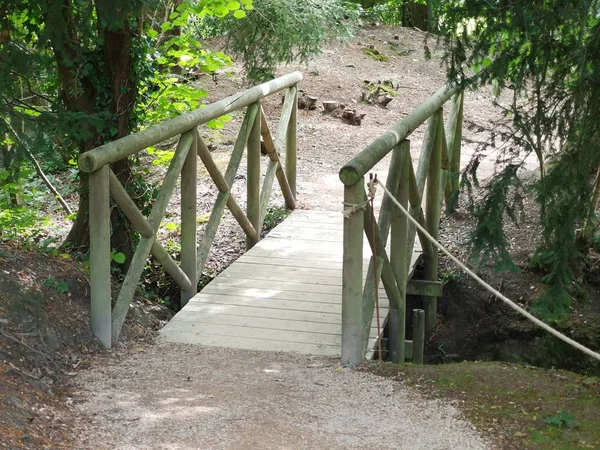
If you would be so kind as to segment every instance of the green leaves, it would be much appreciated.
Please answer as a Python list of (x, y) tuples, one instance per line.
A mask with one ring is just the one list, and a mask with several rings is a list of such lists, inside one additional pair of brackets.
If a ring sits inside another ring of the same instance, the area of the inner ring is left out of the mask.
[(559, 413), (553, 416), (545, 417), (544, 421), (546, 424), (560, 428), (560, 427), (573, 428), (578, 427), (579, 423), (575, 419), (573, 415), (569, 413), (564, 411), (560, 411)]
[(253, 9), (249, 2), (242, 0), (240, 9), (236, 9), (232, 14), (217, 20), (213, 17), (204, 19), (204, 28), (210, 36), (228, 35), (228, 50), (243, 60), (247, 76), (254, 81), (263, 81), (270, 78), (279, 64), (285, 64), (293, 62), (307, 62), (311, 57), (320, 53), (323, 42), (328, 39), (342, 39), (352, 35), (352, 27), (347, 18), (353, 14), (341, 0), (306, 1), (284, 0), (255, 0), (253, 6), (261, 13), (247, 13)]
[(68, 284), (64, 281), (60, 281), (55, 279), (56, 278), (47, 278), (43, 283), (44, 287), (48, 288), (56, 293), (64, 293), (62, 294), (69, 292), (69, 288)]

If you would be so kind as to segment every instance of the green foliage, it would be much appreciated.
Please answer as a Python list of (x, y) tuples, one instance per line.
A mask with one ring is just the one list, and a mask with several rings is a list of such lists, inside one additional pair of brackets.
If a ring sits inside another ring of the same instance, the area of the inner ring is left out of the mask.
[(58, 294), (59, 293), (64, 293), (62, 294), (69, 292), (69, 288), (68, 284), (64, 281), (60, 281), (55, 279), (56, 278), (48, 278), (43, 282), (44, 287), (48, 288)]
[[(509, 215), (515, 225), (518, 225), (517, 214), (522, 208), (522, 198), (520, 182), (517, 176), (517, 165), (508, 165), (495, 177), (491, 181), (487, 187), (484, 199), (476, 205), (472, 200), (469, 206), (470, 212), (478, 219), (476, 227), (470, 239), (471, 257), (474, 263), (479, 266), (491, 259), (494, 263), (494, 269), (498, 271), (508, 270), (513, 271), (517, 270), (511, 259), (507, 249), (507, 241), (503, 226), (505, 211)], [(470, 180), (468, 176), (463, 176), (462, 184), (470, 191), (473, 185), (478, 186), (478, 181), (473, 171)]]
[(555, 415), (546, 417), (544, 420), (545, 423), (559, 428), (562, 427), (570, 428), (574, 428), (578, 426), (578, 424), (573, 415), (564, 411), (562, 411)]
[(272, 77), (278, 65), (294, 62), (306, 63), (312, 57), (320, 53), (323, 42), (328, 39), (350, 37), (352, 33), (351, 20), (355, 13), (346, 9), (342, 0), (326, 0), (320, 1), (310, 0), (299, 2), (292, 0), (254, 0), (254, 10), (249, 11), (246, 17), (238, 22), (231, 15), (216, 23), (212, 18), (203, 22), (204, 32), (209, 31), (213, 35), (227, 35), (228, 50), (242, 59), (249, 78), (261, 81)]
[[(490, 84), (497, 95), (509, 87), (512, 100), (504, 109), (506, 119), (495, 131), (502, 139), (498, 160), (502, 166), (513, 165), (520, 167), (528, 155), (535, 154), (541, 165), (541, 179), (536, 186), (540, 205), (543, 240), (532, 263), (548, 273), (544, 280), (550, 285), (538, 299), (537, 310), (547, 316), (555, 318), (562, 316), (569, 303), (571, 286), (583, 261), (582, 252), (590, 243), (578, 242), (575, 230), (581, 227), (591, 207), (591, 175), (600, 165), (600, 111), (597, 106), (600, 99), (600, 4), (597, 0), (575, 0), (571, 2), (484, 2), (452, 0), (438, 3), (437, 13), (441, 18), (442, 31), (447, 37), (448, 51), (446, 57), (451, 81), (461, 84), (479, 86)], [(487, 233), (491, 246), (496, 246), (498, 254), (505, 254), (505, 241), (496, 233)], [(503, 196), (499, 194), (494, 211), (502, 208)], [(480, 226), (491, 219), (480, 215)], [(554, 162), (546, 171), (545, 162), (551, 158)]]
[(126, 255), (125, 254), (121, 252), (117, 252), (113, 249), (110, 254), (110, 260), (113, 261), (118, 264), (122, 264), (124, 263), (126, 259)]
[(265, 233), (272, 229), (288, 217), (292, 213), (284, 207), (274, 207), (268, 209), (263, 224), (263, 228), (262, 232)]

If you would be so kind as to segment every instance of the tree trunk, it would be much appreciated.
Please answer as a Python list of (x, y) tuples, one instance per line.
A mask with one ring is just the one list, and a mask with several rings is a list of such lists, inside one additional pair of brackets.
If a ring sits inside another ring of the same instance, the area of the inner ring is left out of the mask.
[(408, 3), (408, 4), (405, 10), (407, 15), (406, 20), (406, 26), (415, 27), (419, 29), (424, 31), (429, 30), (429, 26), (428, 9), (427, 5), (421, 4), (412, 3)]
[[(106, 124), (102, 130), (94, 129), (91, 137), (87, 139), (80, 149), (82, 153), (111, 140), (115, 140), (127, 135), (132, 127), (132, 113), (137, 95), (137, 79), (132, 70), (132, 58), (131, 53), (134, 30), (130, 27), (130, 16), (135, 14), (126, 7), (115, 11), (113, 1), (96, 0), (95, 5), (98, 18), (98, 38), (102, 43), (102, 64), (95, 68), (95, 81), (89, 80), (74, 70), (81, 65), (72, 61), (82, 61), (82, 49), (78, 46), (77, 31), (73, 29), (71, 17), (70, 0), (64, 0), (65, 7), (61, 14), (51, 14), (55, 21), (63, 21), (64, 29), (68, 33), (57, 33), (54, 37), (53, 45), (61, 78), (65, 105), (70, 111), (84, 112), (92, 117), (100, 106), (107, 110), (107, 106), (95, 104), (99, 101), (95, 84), (107, 79), (101, 90), (110, 94), (108, 109), (112, 116), (111, 123)], [(89, 246), (89, 225), (88, 176), (81, 172), (79, 211), (65, 243), (84, 251)], [(110, 219), (112, 225), (111, 246), (116, 251), (124, 253), (126, 257), (126, 270), (133, 255), (132, 235), (128, 220), (114, 208)], [(122, 160), (110, 165), (120, 181), (127, 186), (133, 176), (129, 160)], [(73, 95), (70, 86), (79, 85), (78, 96)], [(64, 42), (66, 36), (70, 36), (69, 42)], [(117, 130), (108, 136), (109, 130)]]

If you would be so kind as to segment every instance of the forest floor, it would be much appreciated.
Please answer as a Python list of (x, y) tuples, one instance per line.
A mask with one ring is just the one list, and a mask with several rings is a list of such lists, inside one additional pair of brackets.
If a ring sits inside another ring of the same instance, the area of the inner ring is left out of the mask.
[[(487, 375), (468, 378), (467, 373), (482, 373), (476, 362), (444, 366), (449, 372), (415, 368), (402, 372), (374, 370), (388, 379), (339, 367), (335, 361), (272, 353), (259, 353), (153, 344), (153, 334), (170, 316), (165, 308), (142, 299), (136, 300), (127, 323), (122, 347), (103, 352), (89, 335), (89, 289), (84, 271), (66, 256), (23, 251), (0, 243), (0, 296), (0, 360), (0, 446), (7, 448), (171, 448), (175, 449), (218, 448), (600, 448), (587, 424), (600, 410), (597, 379), (544, 371), (550, 381), (539, 384), (539, 377), (519, 377), (525, 387), (539, 400), (537, 414), (510, 415), (511, 423), (504, 422), (505, 408), (488, 408), (485, 421), (472, 414), (476, 405), (487, 405), (475, 391), (487, 392)], [(424, 57), (425, 34), (415, 30), (379, 27), (362, 30), (353, 40), (325, 45), (324, 53), (307, 66), (282, 67), (277, 76), (299, 69), (305, 76), (299, 88), (320, 100), (338, 100), (366, 115), (360, 126), (352, 126), (319, 111), (298, 111), (298, 195), (300, 208), (340, 210), (343, 190), (337, 174), (341, 166), (445, 83), (445, 73), (433, 41), (431, 59)], [(428, 343), (428, 358), (432, 363), (476, 359), (485, 351), (490, 357), (519, 358), (520, 338), (526, 338), (539, 348), (538, 333), (517, 320), (505, 320), (507, 312), (442, 259), (442, 278), (448, 282), (441, 305), (440, 325)], [(491, 92), (482, 91), (465, 94), (462, 164), (466, 165), (502, 119), (501, 110), (493, 105)], [(244, 235), (230, 215), (225, 214), (205, 271), (206, 283), (244, 252)], [(539, 274), (523, 271), (498, 277), (488, 270), (484, 275), (526, 306), (542, 288)], [(225, 168), (243, 116), (237, 112), (223, 130), (204, 130), (204, 136), (219, 167)], [(466, 256), (465, 244), (474, 224), (464, 209), (442, 222), (442, 240), (456, 255)], [(509, 234), (513, 253), (522, 269), (539, 236), (531, 208), (522, 223)], [(210, 92), (210, 102), (250, 87), (237, 64), (233, 65), (234, 76), (203, 77), (196, 83)], [(374, 82), (394, 79), (398, 94), (386, 109), (359, 102), (365, 81)], [(159, 235), (166, 247), (178, 254), (179, 194), (177, 187)], [(206, 219), (218, 191), (202, 167), (198, 184), (199, 214)], [(529, 411), (529, 404), (511, 394), (512, 378), (495, 377), (496, 403), (510, 402), (515, 411)], [(48, 210), (56, 219), (47, 229), (47, 237), (60, 241), (70, 225), (48, 201)], [(536, 388), (566, 378), (565, 386), (585, 386), (575, 395), (565, 387), (564, 396), (550, 398)], [(484, 179), (494, 173), (498, 149), (490, 149), (480, 165), (479, 178)], [(232, 192), (243, 208), (245, 197), (245, 164), (243, 160)], [(271, 130), (275, 130), (280, 96), (263, 101)], [(168, 305), (176, 295), (173, 289), (157, 283), (154, 295)], [(413, 163), (417, 160), (424, 130), (419, 128), (410, 138)], [(586, 330), (584, 319), (589, 311), (579, 304), (573, 329)], [(584, 426), (573, 426), (568, 415), (558, 419), (557, 429), (543, 420), (563, 411)], [(144, 156), (155, 181), (167, 169)], [(388, 59), (379, 62), (364, 52), (370, 44)], [(387, 172), (387, 158), (373, 170), (381, 176)], [(398, 433), (383, 432), (381, 423), (393, 423)], [(564, 446), (556, 446), (545, 438), (557, 439), (568, 434)], [(272, 207), (284, 205), (275, 187)], [(570, 399), (584, 397), (579, 410)], [(429, 383), (453, 389), (432, 390)], [(474, 390), (474, 396), (465, 395), (467, 384)], [(491, 366), (490, 372), (502, 373), (502, 367)], [(73, 191), (66, 200), (77, 203)], [(62, 180), (65, 190), (73, 180)], [(437, 394), (449, 399), (431, 400)]]

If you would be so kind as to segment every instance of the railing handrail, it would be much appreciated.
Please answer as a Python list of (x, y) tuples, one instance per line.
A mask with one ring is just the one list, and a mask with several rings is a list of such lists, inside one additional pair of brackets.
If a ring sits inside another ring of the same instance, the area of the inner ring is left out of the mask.
[(354, 158), (341, 168), (339, 175), (340, 180), (346, 185), (353, 185), (359, 182), (363, 176), (367, 173), (399, 143), (406, 139), (411, 133), (429, 118), (459, 90), (459, 89), (445, 86), (441, 88), (416, 108), (407, 116), (393, 125), (358, 154)]
[(183, 133), (197, 126), (226, 114), (247, 106), (259, 100), (296, 84), (301, 81), (303, 75), (299, 72), (294, 72), (223, 99), (174, 118), (141, 131), (103, 145), (82, 154), (79, 158), (79, 168), (84, 172), (91, 173), (106, 165), (117, 161), (141, 151), (151, 146)]

